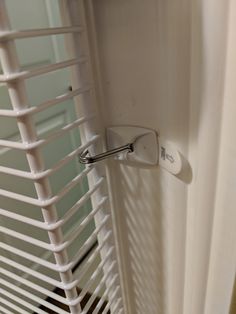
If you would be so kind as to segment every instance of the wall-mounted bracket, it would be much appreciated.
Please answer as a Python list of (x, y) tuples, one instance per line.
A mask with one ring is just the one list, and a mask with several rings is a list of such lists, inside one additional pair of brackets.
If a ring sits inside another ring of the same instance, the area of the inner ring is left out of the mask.
[(135, 166), (153, 166), (157, 165), (158, 161), (158, 154), (157, 135), (155, 131), (148, 129), (139, 127), (129, 126), (119, 126), (115, 127), (111, 127), (107, 128), (106, 132), (107, 140), (107, 145), (108, 149), (112, 149), (123, 145), (126, 143), (133, 143), (133, 152), (123, 152), (117, 155), (115, 158), (121, 161), (125, 161), (129, 164)]

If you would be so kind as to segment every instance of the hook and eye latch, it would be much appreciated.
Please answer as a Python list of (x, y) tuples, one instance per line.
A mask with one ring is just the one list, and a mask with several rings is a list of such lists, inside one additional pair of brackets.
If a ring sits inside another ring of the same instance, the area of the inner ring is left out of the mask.
[(114, 156), (118, 154), (117, 162), (130, 166), (147, 168), (159, 166), (166, 170), (173, 175), (177, 175), (181, 173), (183, 166), (187, 167), (187, 171), (190, 167), (187, 162), (175, 146), (175, 145), (164, 138), (160, 137), (155, 130), (142, 127), (126, 125), (109, 127), (106, 130), (106, 142), (108, 150), (105, 152), (94, 156), (90, 154), (88, 148), (80, 153), (79, 158), (80, 163), (85, 164), (92, 164), (104, 159)]
[(125, 151), (126, 151), (129, 153), (133, 152), (134, 150), (133, 143), (129, 143), (129, 144), (124, 145), (114, 149), (109, 150), (103, 153), (92, 156), (90, 155), (88, 150), (87, 149), (80, 154), (79, 157), (79, 162), (83, 164), (90, 164), (106, 159)]

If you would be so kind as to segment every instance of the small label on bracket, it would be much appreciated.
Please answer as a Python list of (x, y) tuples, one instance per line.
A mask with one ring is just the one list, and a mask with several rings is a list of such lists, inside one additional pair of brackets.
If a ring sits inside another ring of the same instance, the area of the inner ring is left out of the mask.
[(176, 175), (176, 174), (180, 173), (180, 172), (182, 168), (182, 162), (181, 157), (177, 149), (169, 142), (160, 137), (158, 138), (159, 146), (159, 165), (164, 168), (171, 173)]
[(166, 148), (162, 146), (161, 147), (161, 158), (165, 161), (166, 159), (170, 161), (172, 163), (176, 162), (175, 161), (174, 157), (170, 154), (169, 155), (166, 151)]

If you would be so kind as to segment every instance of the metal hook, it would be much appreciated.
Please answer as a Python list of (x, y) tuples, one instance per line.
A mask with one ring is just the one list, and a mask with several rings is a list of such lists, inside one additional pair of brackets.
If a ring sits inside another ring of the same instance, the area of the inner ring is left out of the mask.
[(88, 150), (83, 151), (79, 156), (79, 162), (83, 164), (89, 164), (94, 163), (101, 160), (108, 158), (117, 154), (124, 151), (132, 152), (134, 151), (133, 144), (134, 143), (130, 143), (125, 145), (124, 145), (114, 149), (108, 151), (94, 156), (90, 156)]

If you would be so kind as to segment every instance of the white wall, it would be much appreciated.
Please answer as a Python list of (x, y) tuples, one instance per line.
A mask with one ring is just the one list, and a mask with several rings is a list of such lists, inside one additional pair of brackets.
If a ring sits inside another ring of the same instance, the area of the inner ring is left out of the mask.
[[(95, 7), (96, 21), (106, 109), (105, 120), (107, 125), (123, 124), (138, 125), (152, 128), (175, 144), (186, 157), (188, 150), (189, 96), (190, 34), (190, 18), (188, 1), (156, 1), (128, 0), (130, 1), (102, 0), (94, 2)], [(160, 169), (146, 170), (114, 166), (112, 174), (116, 182), (116, 194), (120, 196), (117, 208), (121, 216), (123, 241), (129, 245), (126, 263), (131, 270), (127, 275), (130, 286), (128, 291), (132, 293), (131, 307), (134, 313), (182, 313), (183, 299), (184, 256), (187, 191), (187, 184), (181, 180)]]
[[(94, 2), (94, 8), (104, 95), (104, 103), (103, 114), (106, 125), (130, 124), (153, 128), (162, 136), (173, 142), (192, 167), (178, 178), (158, 168), (147, 170), (120, 166), (113, 162), (110, 163), (111, 175), (114, 181), (116, 200), (116, 208), (123, 247), (123, 260), (130, 304), (129, 313), (164, 314), (216, 314), (227, 314), (228, 300), (219, 297), (221, 311), (208, 307), (215, 292), (207, 280), (212, 260), (212, 246), (215, 230), (214, 219), (217, 206), (222, 208), (216, 196), (223, 187), (218, 184), (222, 179), (218, 171), (224, 90), (227, 31), (228, 1), (194, 0), (146, 0), (102, 0)], [(227, 292), (229, 296), (231, 282), (227, 281)], [(231, 204), (235, 204), (235, 197), (230, 189), (232, 195)], [(231, 262), (231, 275), (234, 268)], [(232, 210), (228, 217), (233, 217)], [(220, 260), (218, 255), (214, 260)], [(221, 266), (220, 271), (225, 271)]]

